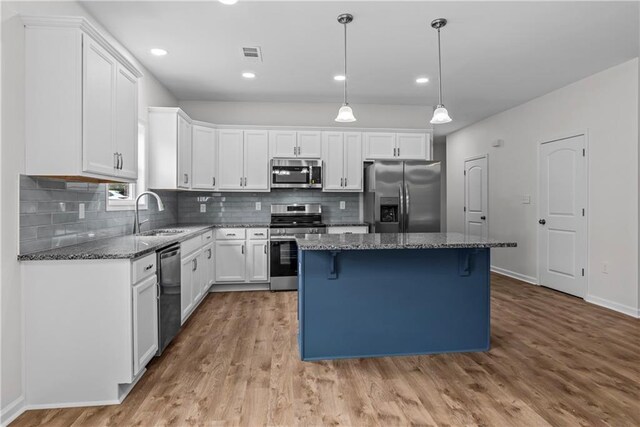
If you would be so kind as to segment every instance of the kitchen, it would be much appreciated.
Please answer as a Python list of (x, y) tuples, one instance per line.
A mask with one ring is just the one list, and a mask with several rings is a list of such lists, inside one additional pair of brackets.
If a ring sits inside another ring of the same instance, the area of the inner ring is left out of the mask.
[[(399, 2), (163, 2), (2, 2), (2, 302), (2, 423), (82, 425), (226, 422), (235, 425), (513, 424), (637, 424), (638, 354), (638, 287), (638, 4), (625, 2), (556, 4)], [(619, 24), (605, 35), (588, 26), (604, 17)], [(587, 187), (540, 186), (547, 167), (549, 183), (585, 180)], [(604, 104), (617, 116), (615, 129), (598, 120)], [(551, 16), (542, 32), (529, 22), (531, 16)], [(561, 222), (564, 208), (576, 213), (574, 223)], [(553, 157), (555, 144), (576, 157)], [(531, 65), (542, 60), (551, 74), (538, 73)], [(501, 16), (489, 29), (479, 17)], [(375, 45), (393, 66), (370, 54)], [(385, 38), (377, 27), (396, 32), (398, 39)], [(520, 372), (529, 384), (521, 386), (514, 372)], [(518, 33), (521, 47), (508, 43)], [(181, 30), (167, 34), (168, 23)]]

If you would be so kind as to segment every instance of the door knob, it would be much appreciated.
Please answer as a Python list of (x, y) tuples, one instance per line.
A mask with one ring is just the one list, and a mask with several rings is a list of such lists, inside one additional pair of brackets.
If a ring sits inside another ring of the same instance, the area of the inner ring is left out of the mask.
[(482, 220), (486, 220), (486, 216), (481, 216), (480, 219)]
[(539, 224), (544, 225), (546, 224), (546, 220), (545, 219), (541, 219), (537, 222), (539, 222)]

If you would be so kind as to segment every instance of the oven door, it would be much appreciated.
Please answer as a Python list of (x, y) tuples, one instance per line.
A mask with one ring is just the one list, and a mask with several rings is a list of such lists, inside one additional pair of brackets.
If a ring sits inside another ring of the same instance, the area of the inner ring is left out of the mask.
[(297, 244), (293, 238), (282, 238), (272, 237), (270, 244), (270, 248), (271, 290), (297, 290), (297, 275), (298, 269), (297, 260)]

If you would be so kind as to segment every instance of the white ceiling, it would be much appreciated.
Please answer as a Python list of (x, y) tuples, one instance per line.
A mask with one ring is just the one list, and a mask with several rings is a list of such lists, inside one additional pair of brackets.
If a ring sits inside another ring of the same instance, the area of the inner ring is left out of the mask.
[[(444, 101), (455, 121), (439, 128), (440, 133), (447, 133), (637, 56), (639, 51), (638, 2), (503, 2), (297, 1), (281, 2), (240, 0), (235, 6), (226, 6), (212, 0), (205, 2), (150, 1), (89, 1), (82, 4), (181, 100), (305, 102), (341, 102), (342, 86), (331, 78), (342, 71), (342, 26), (335, 21), (338, 13), (347, 12), (354, 14), (354, 22), (349, 25), (349, 85), (350, 103), (433, 105), (437, 104), (437, 55), (436, 32), (428, 25), (433, 18), (446, 17), (450, 22), (442, 33)], [(242, 46), (261, 46), (264, 58), (262, 63), (249, 62), (240, 55)], [(162, 47), (170, 52), (160, 59), (149, 54), (150, 47)], [(432, 81), (423, 87), (415, 84), (415, 77), (427, 75)], [(241, 78), (241, 72), (255, 71), (257, 78), (251, 81)]]

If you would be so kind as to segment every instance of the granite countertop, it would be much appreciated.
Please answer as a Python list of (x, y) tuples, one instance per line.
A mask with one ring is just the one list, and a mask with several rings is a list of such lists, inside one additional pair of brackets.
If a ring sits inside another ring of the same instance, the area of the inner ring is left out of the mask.
[(354, 222), (350, 223), (346, 222), (334, 222), (330, 223), (324, 223), (329, 227), (357, 227), (364, 226), (368, 227), (369, 225), (368, 223), (360, 222)]
[(469, 236), (459, 233), (373, 233), (369, 234), (346, 234), (296, 235), (296, 241), (299, 249), (304, 250), (364, 250), (387, 249), (430, 249), (453, 248), (484, 248), (507, 247), (517, 247), (516, 243), (483, 238), (476, 236)]
[(266, 228), (269, 224), (200, 224), (176, 225), (161, 227), (162, 230), (180, 230), (185, 232), (169, 236), (144, 236), (145, 231), (140, 235), (128, 235), (91, 241), (80, 244), (31, 253), (18, 255), (18, 261), (70, 260), (120, 259), (133, 259), (150, 253), (167, 246), (187, 240), (210, 229), (217, 228)]

